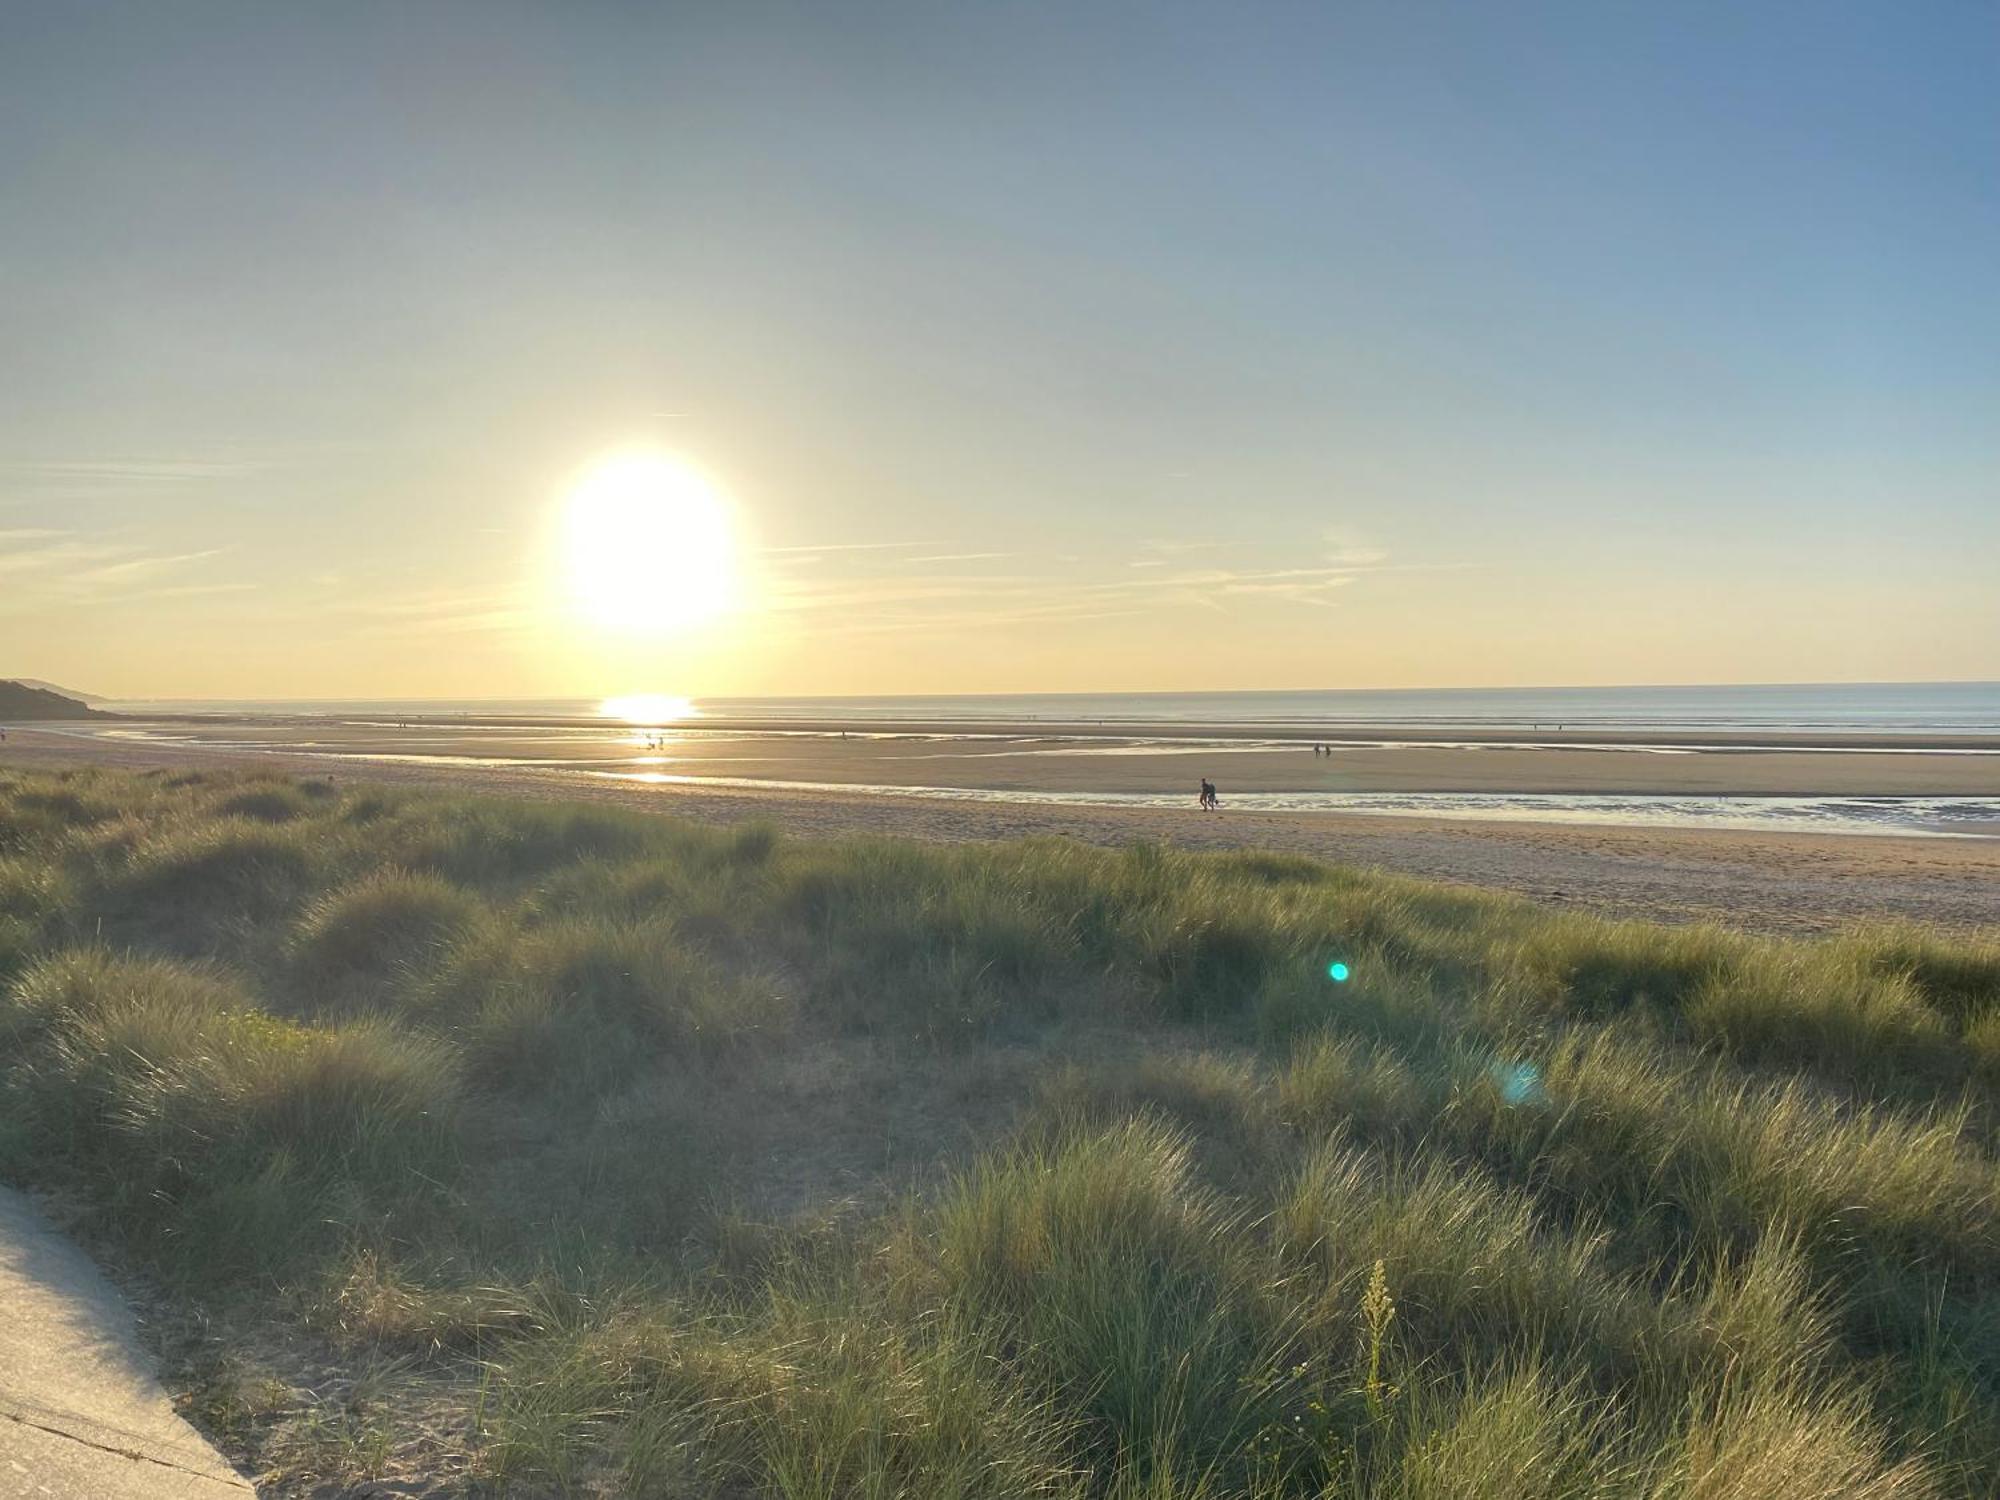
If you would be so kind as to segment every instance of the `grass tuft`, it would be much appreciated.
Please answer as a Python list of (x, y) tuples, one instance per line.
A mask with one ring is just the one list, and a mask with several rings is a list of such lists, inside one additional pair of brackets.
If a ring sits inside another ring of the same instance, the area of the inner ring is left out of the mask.
[(295, 931), (291, 949), (308, 986), (322, 985), (355, 976), (382, 978), (420, 967), (478, 921), (484, 909), (477, 898), (437, 877), (380, 869), (322, 898), (304, 914)]
[(314, 810), (312, 801), (303, 790), (287, 786), (263, 786), (244, 790), (222, 799), (216, 809), (223, 815), (270, 823), (283, 823), (310, 816)]
[(111, 878), (116, 912), (158, 934), (163, 945), (209, 945), (229, 925), (277, 918), (299, 904), (323, 876), (327, 862), (323, 848), (296, 827), (275, 827), (235, 818), (172, 825), (135, 845), (125, 866)]
[(269, 1015), (219, 975), (164, 960), (127, 960), (88, 949), (51, 958), (20, 977), (8, 992), (0, 1023), (14, 1050), (9, 1086), (45, 1170), (85, 1181), (107, 1177), (109, 1220), (121, 1234), (161, 1235), (178, 1257), (199, 1252), (217, 1266), (266, 1265), (281, 1262), (324, 1227), (324, 1205), (342, 1196), (354, 1210), (373, 1195), (390, 1202), (411, 1191), (410, 1169), (449, 1157), (460, 1099), (457, 1062), (442, 1046), (377, 1020), (338, 1028), (304, 1026)]

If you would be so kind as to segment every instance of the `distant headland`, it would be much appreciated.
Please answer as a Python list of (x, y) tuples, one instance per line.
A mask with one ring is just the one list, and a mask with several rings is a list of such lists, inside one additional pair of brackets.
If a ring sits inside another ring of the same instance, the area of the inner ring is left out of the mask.
[(0, 680), (0, 721), (41, 720), (70, 720), (113, 717), (93, 709), (80, 699), (52, 689), (17, 680)]

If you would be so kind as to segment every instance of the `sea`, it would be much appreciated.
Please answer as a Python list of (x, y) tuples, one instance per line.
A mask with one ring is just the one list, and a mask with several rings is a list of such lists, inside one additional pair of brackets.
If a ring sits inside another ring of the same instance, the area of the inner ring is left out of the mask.
[[(2000, 734), (2000, 682), (1903, 682), (1885, 683), (1417, 689), (1340, 689), (1216, 692), (747, 697), (699, 697), (688, 700), (690, 718), (852, 721), (858, 724), (900, 720), (959, 723), (1152, 723), (1197, 726), (1387, 726), (1478, 729), (1554, 728), (1660, 732), (1749, 731), (1902, 734)], [(249, 700), (157, 700), (107, 703), (101, 706), (123, 712), (485, 718), (618, 718), (602, 698), (532, 699)]]

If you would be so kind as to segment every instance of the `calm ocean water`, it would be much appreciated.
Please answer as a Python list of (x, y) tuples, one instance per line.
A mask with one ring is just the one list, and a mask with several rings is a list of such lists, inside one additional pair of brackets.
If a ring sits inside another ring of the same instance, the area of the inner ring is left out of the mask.
[[(697, 715), (722, 718), (823, 719), (863, 723), (902, 718), (964, 722), (1166, 722), (1196, 725), (1386, 725), (1478, 728), (1553, 727), (1653, 730), (1745, 729), (1901, 732), (2000, 732), (2000, 682), (1403, 690), (1363, 690), (862, 697), (710, 698), (694, 700)], [(336, 716), (600, 717), (597, 699), (536, 700), (345, 700), (155, 702), (105, 705), (128, 711), (310, 714)]]

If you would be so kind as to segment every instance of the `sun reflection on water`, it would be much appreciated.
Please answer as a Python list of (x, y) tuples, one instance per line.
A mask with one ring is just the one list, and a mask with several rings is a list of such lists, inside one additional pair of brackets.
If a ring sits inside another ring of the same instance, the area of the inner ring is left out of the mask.
[(599, 711), (603, 717), (623, 720), (635, 726), (656, 727), (672, 724), (697, 715), (692, 699), (682, 696), (655, 694), (633, 694), (608, 698), (601, 703)]

